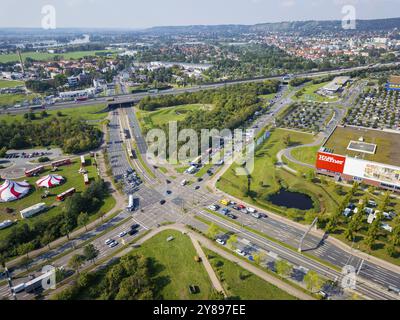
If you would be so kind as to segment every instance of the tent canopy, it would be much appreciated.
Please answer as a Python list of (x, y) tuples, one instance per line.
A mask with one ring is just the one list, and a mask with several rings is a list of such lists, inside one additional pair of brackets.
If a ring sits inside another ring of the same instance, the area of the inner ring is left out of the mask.
[(64, 178), (62, 176), (58, 175), (47, 175), (47, 176), (40, 178), (36, 183), (37, 186), (40, 187), (51, 188), (60, 185), (64, 180)]
[(5, 180), (5, 181), (0, 187), (0, 202), (7, 202), (17, 200), (23, 197), (28, 193), (30, 189), (30, 185), (26, 181), (20, 182), (18, 182), (10, 180)]

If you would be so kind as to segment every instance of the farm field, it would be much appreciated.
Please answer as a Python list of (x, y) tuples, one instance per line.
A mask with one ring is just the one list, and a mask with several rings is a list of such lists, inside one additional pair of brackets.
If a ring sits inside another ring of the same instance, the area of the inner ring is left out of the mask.
[(213, 268), (221, 282), (228, 295), (231, 299), (244, 300), (294, 300), (295, 298), (284, 291), (269, 283), (232, 262), (207, 249), (203, 248)]
[[(30, 58), (39, 61), (44, 61), (51, 60), (55, 58), (63, 57), (65, 59), (78, 59), (82, 58), (86, 56), (95, 56), (101, 54), (113, 53), (113, 51), (105, 50), (98, 50), (94, 51), (81, 51), (71, 52), (60, 54), (54, 54), (42, 52), (25, 52), (21, 53), (23, 59)], [(0, 56), (0, 63), (15, 62), (19, 61), (19, 58), (17, 54), (4, 54)]]

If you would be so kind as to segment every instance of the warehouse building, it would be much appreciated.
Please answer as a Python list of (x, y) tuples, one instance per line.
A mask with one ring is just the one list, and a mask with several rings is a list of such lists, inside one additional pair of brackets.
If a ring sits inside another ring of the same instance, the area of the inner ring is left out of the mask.
[(354, 127), (348, 126), (344, 127), (338, 126), (328, 138), (317, 154), (316, 168), (317, 173), (334, 177), (339, 181), (342, 180), (351, 183), (355, 181), (382, 188), (400, 192), (400, 135), (395, 132)]

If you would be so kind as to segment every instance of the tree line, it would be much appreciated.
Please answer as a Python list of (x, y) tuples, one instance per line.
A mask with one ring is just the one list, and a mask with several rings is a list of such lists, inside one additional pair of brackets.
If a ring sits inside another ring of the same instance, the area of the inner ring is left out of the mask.
[(71, 118), (61, 119), (54, 117), (37, 123), (30, 121), (16, 121), (8, 124), (5, 120), (0, 121), (0, 149), (4, 148), (11, 149), (19, 149), (43, 146), (48, 146), (55, 145), (59, 147), (66, 153), (77, 153), (87, 151), (96, 148), (101, 144), (102, 132), (97, 128), (86, 123), (84, 120)]

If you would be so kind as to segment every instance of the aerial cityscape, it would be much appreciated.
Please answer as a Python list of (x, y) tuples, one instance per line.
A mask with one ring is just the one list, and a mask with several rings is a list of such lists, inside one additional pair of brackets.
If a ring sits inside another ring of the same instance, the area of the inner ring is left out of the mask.
[[(145, 4), (121, 0), (112, 18), (103, 21), (111, 3), (100, 0), (30, 2), (5, 0), (0, 15), (0, 300), (140, 300), (157, 301), (152, 314), (186, 317), (194, 310), (163, 306), (160, 301), (203, 300), (215, 307), (203, 310), (206, 314), (245, 314), (246, 301), (296, 300), (400, 300), (400, 18), (386, 6), (400, 6), (400, 0), (366, 1), (315, 0), (313, 5), (297, 1), (232, 1), (231, 10), (209, 1), (166, 2), (155, 0)], [(10, 16), (23, 2), (27, 11), (15, 19)], [(132, 11), (132, 21), (123, 11)], [(225, 309), (215, 309), (223, 300)]]

